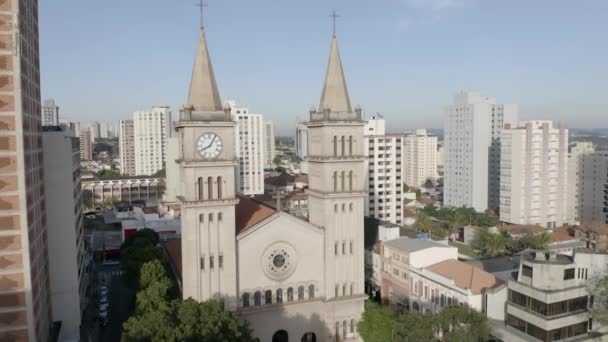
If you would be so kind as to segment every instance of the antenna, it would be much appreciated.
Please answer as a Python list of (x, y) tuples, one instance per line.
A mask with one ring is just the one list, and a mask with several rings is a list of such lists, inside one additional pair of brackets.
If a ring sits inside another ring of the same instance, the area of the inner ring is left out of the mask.
[(332, 17), (333, 25), (333, 35), (335, 38), (336, 34), (336, 20), (339, 16), (340, 17), (334, 9), (330, 15), (331, 19)]
[(200, 8), (200, 29), (203, 30), (204, 30), (204, 7), (207, 7), (207, 4), (205, 4), (204, 0), (199, 0), (199, 4), (198, 2), (195, 6)]

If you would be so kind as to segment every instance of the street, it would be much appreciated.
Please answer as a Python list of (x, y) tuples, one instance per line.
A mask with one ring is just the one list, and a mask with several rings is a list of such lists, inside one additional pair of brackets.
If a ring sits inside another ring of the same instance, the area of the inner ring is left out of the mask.
[(122, 325), (129, 317), (134, 306), (134, 291), (130, 289), (122, 276), (119, 265), (113, 265), (109, 266), (101, 266), (98, 275), (100, 278), (100, 284), (105, 283), (109, 289), (109, 308), (108, 312), (109, 322), (106, 327), (100, 327), (99, 334), (97, 341), (103, 342), (110, 341), (119, 341), (122, 333)]

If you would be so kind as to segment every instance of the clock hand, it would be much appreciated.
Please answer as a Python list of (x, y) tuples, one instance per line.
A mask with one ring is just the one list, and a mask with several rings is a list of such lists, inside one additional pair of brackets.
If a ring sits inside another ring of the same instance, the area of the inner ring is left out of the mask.
[(212, 146), (217, 137), (216, 135), (209, 144), (210, 145), (208, 145), (201, 150), (202, 151), (204, 151)]

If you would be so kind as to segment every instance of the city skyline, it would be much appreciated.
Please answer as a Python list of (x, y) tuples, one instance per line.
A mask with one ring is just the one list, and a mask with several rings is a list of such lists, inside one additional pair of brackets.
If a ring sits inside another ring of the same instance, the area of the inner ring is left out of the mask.
[[(306, 117), (310, 106), (316, 106), (320, 89), (314, 76), (327, 62), (323, 54), (330, 42), (331, 26), (330, 11), (335, 8), (339, 13), (337, 28), (343, 53), (352, 56), (345, 64), (353, 104), (361, 104), (367, 117), (380, 111), (397, 131), (423, 127), (441, 128), (447, 106), (457, 91), (470, 90), (498, 96), (506, 103), (520, 104), (522, 119), (551, 119), (574, 128), (601, 127), (606, 105), (600, 92), (608, 71), (601, 67), (608, 48), (599, 43), (608, 25), (601, 17), (608, 5), (599, 1), (587, 2), (585, 8), (569, 6), (565, 1), (510, 2), (505, 4), (463, 0), (409, 0), (366, 3), (359, 1), (310, 2), (278, 7), (266, 0), (254, 4), (241, 0), (209, 1), (205, 18), (218, 79), (224, 86), (221, 95), (224, 100), (234, 99), (255, 111), (264, 113), (276, 123), (278, 135), (294, 135), (295, 116)], [(193, 2), (142, 1), (112, 2), (94, 11), (74, 0), (58, 0), (51, 5), (41, 2), (41, 27), (42, 97), (55, 97), (64, 114), (85, 123), (102, 117), (115, 121), (127, 118), (135, 111), (161, 104), (169, 104), (175, 111), (185, 102), (186, 76), (192, 67), (191, 56), (196, 47), (191, 43), (196, 39), (199, 11)], [(111, 16), (111, 24), (101, 24)]]

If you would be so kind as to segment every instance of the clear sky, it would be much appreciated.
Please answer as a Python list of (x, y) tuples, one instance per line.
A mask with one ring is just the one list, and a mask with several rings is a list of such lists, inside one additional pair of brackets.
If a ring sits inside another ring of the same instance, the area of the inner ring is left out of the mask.
[[(367, 115), (382, 113), (393, 130), (443, 126), (444, 110), (458, 90), (472, 90), (496, 97), (499, 103), (518, 103), (522, 119), (552, 119), (579, 128), (608, 127), (608, 0), (293, 0), (207, 0), (205, 20), (208, 42), (222, 99), (230, 99), (275, 121), (279, 133), (292, 135), (296, 116), (307, 118), (310, 106), (318, 106), (331, 39), (331, 10), (335, 8), (339, 14), (337, 30), (342, 59), (353, 105), (360, 104)], [(85, 122), (128, 119), (134, 110), (145, 110), (154, 105), (169, 104), (175, 111), (185, 102), (198, 35), (199, 10), (195, 5), (198, 0), (53, 0), (40, 2), (40, 32), (42, 97), (55, 97), (63, 115)]]

